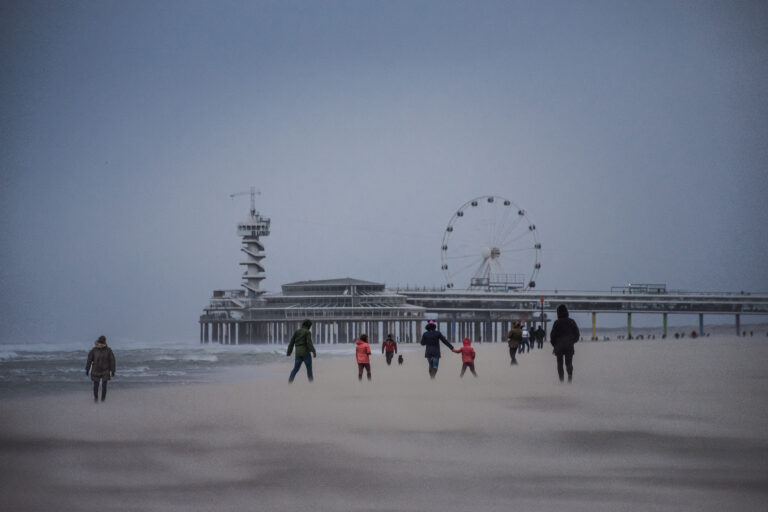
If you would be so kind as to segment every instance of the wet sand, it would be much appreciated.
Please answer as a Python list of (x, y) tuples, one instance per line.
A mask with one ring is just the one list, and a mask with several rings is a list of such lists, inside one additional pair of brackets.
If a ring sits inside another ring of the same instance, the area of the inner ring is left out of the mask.
[(437, 378), (431, 381), (421, 352), (407, 352), (404, 366), (387, 366), (381, 354), (372, 359), (373, 382), (358, 382), (352, 345), (348, 357), (321, 357), (315, 360), (315, 383), (309, 384), (303, 369), (292, 386), (286, 383), (293, 361), (241, 370), (232, 382), (121, 391), (119, 377), (111, 383), (107, 403), (92, 404), (89, 383), (84, 381), (83, 393), (5, 400), (0, 405), (0, 509), (11, 511), (148, 511), (339, 510), (404, 511), (523, 510), (530, 511), (711, 510), (765, 511), (768, 497), (768, 339), (707, 338), (696, 340), (639, 340), (627, 342), (580, 342), (576, 347), (574, 383), (558, 383), (554, 357), (547, 348), (519, 356), (520, 365), (511, 367), (505, 344), (476, 344), (478, 377), (459, 378), (460, 356), (444, 352)]

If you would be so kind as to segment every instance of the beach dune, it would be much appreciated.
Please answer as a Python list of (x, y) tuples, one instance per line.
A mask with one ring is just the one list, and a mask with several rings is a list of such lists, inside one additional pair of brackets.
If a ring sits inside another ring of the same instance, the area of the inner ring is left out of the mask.
[(468, 373), (460, 380), (461, 358), (444, 350), (437, 379), (430, 381), (422, 352), (408, 346), (404, 366), (387, 366), (373, 345), (372, 382), (358, 381), (352, 344), (348, 356), (320, 356), (314, 361), (315, 381), (309, 384), (303, 369), (291, 386), (286, 382), (293, 360), (241, 370), (227, 382), (124, 390), (115, 378), (106, 403), (93, 404), (88, 381), (81, 392), (6, 400), (0, 404), (0, 509), (10, 511), (227, 511), (260, 510), (483, 511), (764, 510), (768, 495), (768, 342), (750, 339), (708, 338), (693, 340), (647, 340), (579, 343), (576, 347), (574, 383), (559, 383), (551, 350), (535, 350), (518, 358), (521, 364), (510, 367), (506, 344), (476, 344), (478, 379)]

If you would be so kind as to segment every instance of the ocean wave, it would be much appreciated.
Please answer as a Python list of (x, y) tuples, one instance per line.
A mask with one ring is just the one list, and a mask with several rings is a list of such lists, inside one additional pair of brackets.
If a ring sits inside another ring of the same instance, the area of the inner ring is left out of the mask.
[(0, 361), (3, 361), (16, 359), (19, 357), (18, 353), (17, 353), (13, 351), (0, 351)]
[(140, 367), (118, 368), (119, 375), (128, 375), (137, 374), (142, 375), (151, 369), (147, 366), (138, 366)]
[(206, 362), (218, 362), (218, 357), (212, 354), (208, 355), (192, 354), (188, 354), (183, 356), (182, 355), (182, 360), (189, 362), (203, 361)]

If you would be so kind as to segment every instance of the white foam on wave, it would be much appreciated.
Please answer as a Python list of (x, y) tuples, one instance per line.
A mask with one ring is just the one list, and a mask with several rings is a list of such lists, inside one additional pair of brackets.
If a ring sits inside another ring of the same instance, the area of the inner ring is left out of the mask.
[(211, 362), (217, 362), (219, 358), (215, 355), (209, 354), (211, 355), (205, 354), (190, 354), (182, 356), (182, 360), (190, 362), (198, 361)]
[(140, 366), (136, 367), (131, 367), (123, 369), (118, 368), (118, 372), (123, 375), (139, 374), (143, 374), (150, 369), (148, 366)]
[(12, 360), (13, 359), (18, 359), (19, 357), (18, 353), (13, 351), (0, 351), (0, 361)]

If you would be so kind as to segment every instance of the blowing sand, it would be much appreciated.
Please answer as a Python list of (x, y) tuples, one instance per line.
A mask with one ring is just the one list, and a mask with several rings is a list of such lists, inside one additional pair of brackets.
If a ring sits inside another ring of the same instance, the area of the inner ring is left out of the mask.
[(574, 383), (562, 384), (557, 381), (554, 356), (546, 349), (519, 356), (520, 364), (511, 368), (505, 344), (476, 344), (478, 379), (468, 373), (459, 380), (460, 356), (444, 352), (437, 378), (431, 381), (421, 352), (407, 352), (404, 366), (387, 366), (381, 354), (372, 358), (373, 382), (359, 382), (351, 344), (348, 357), (321, 357), (315, 360), (315, 383), (309, 384), (303, 369), (292, 386), (286, 383), (293, 362), (255, 367), (227, 383), (123, 391), (116, 379), (104, 404), (91, 403), (89, 382), (84, 382), (82, 393), (9, 400), (0, 403), (0, 509), (6, 511), (270, 511), (274, 510), (471, 511), (767, 510), (768, 494), (768, 341), (757, 339), (708, 339), (581, 343), (576, 346)]

